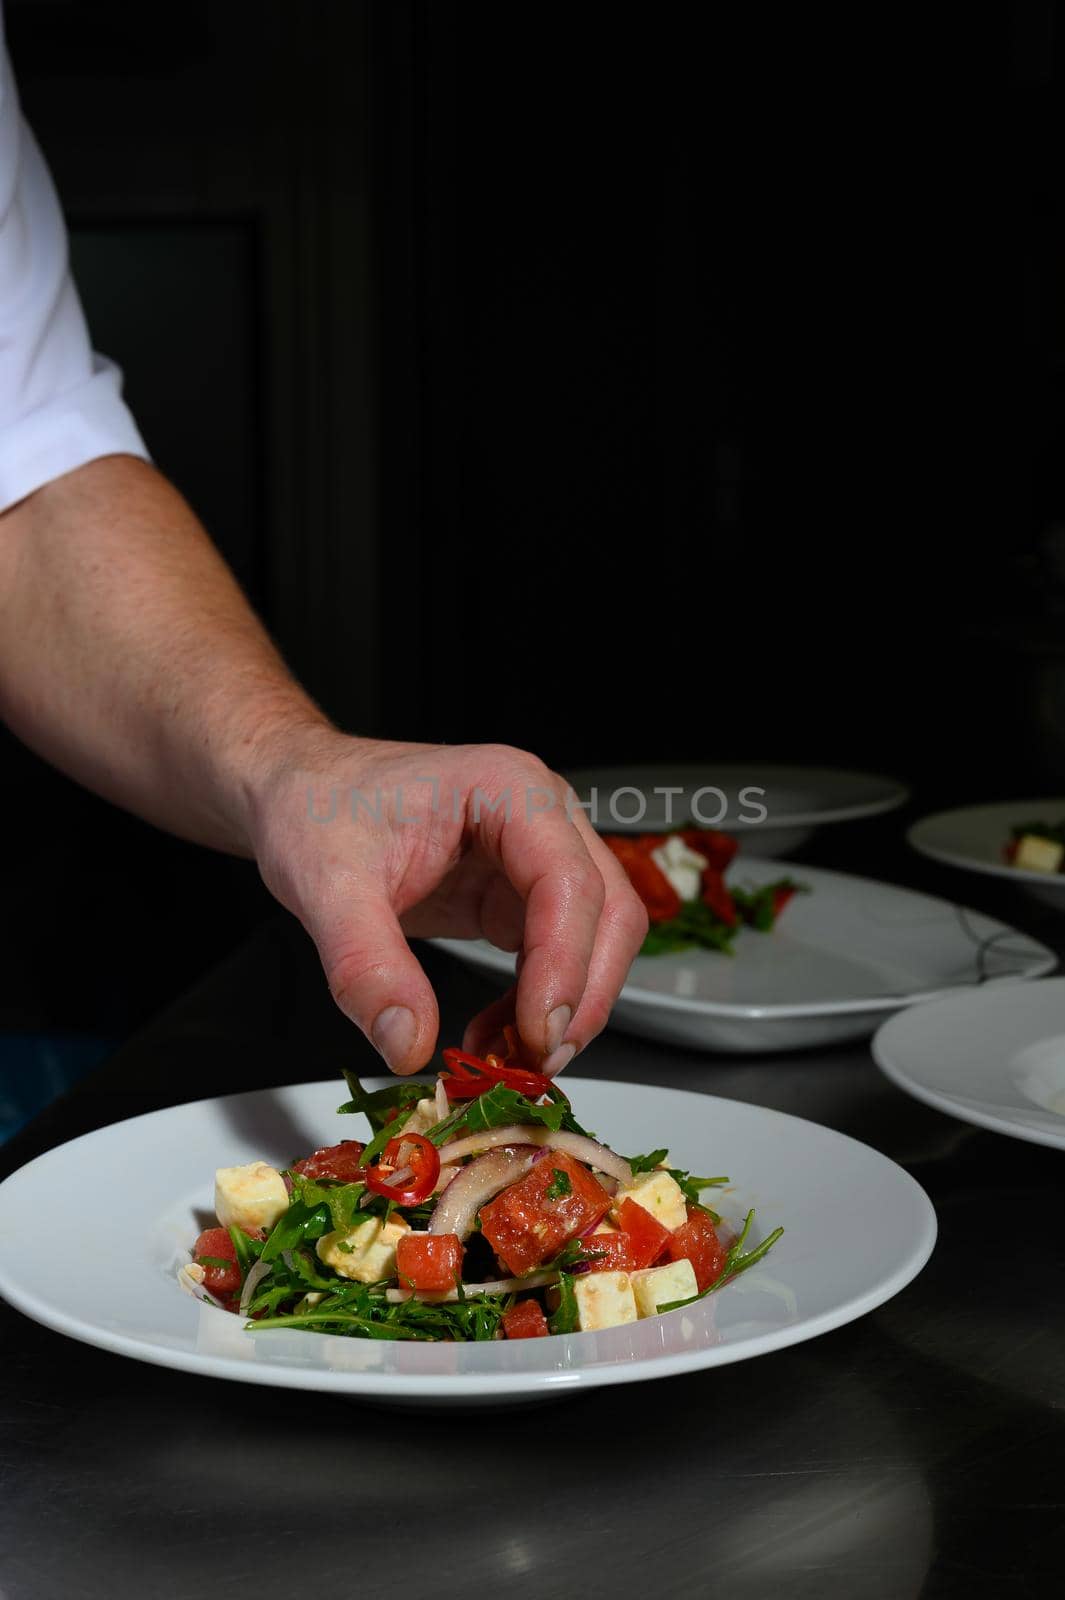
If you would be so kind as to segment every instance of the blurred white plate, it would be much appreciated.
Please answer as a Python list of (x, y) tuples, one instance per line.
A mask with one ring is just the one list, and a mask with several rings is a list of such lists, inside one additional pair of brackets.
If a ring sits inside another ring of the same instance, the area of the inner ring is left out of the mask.
[[(728, 1171), (736, 1181), (714, 1204), (733, 1222), (757, 1207), (754, 1243), (780, 1222), (788, 1230), (769, 1256), (732, 1285), (693, 1306), (622, 1328), (526, 1341), (435, 1344), (353, 1339), (282, 1330), (245, 1333), (241, 1318), (191, 1298), (174, 1281), (212, 1201), (214, 1168), (260, 1157), (283, 1166), (297, 1154), (357, 1131), (354, 1119), (334, 1115), (344, 1086), (334, 1081), (187, 1104), (113, 1125), (48, 1152), (0, 1184), (0, 1293), (29, 1316), (66, 1335), (136, 1359), (214, 1377), (429, 1405), (538, 1400), (592, 1386), (644, 1380), (741, 1360), (812, 1338), (868, 1312), (904, 1287), (921, 1269), (935, 1243), (935, 1215), (927, 1196), (907, 1173), (876, 1151), (831, 1130), (764, 1108), (686, 1092), (573, 1078), (566, 1083), (580, 1117), (619, 1150), (630, 1154), (667, 1143), (679, 1164), (694, 1170)], [(62, 1241), (61, 1262), (42, 1242)]]
[(878, 1032), (873, 1043), (874, 1058), (887, 1076), (910, 1095), (969, 1123), (1037, 1143), (1065, 1149), (1065, 979), (1057, 978), (1017, 988), (998, 988), (946, 998), (891, 1018)]
[(1003, 849), (1009, 843), (1014, 826), (1035, 822), (1052, 824), (1065, 818), (1065, 797), (1046, 797), (957, 808), (931, 815), (914, 824), (907, 833), (908, 843), (921, 854), (960, 868), (1007, 879), (1049, 905), (1065, 911), (1065, 874), (1050, 874), (1014, 867), (1003, 859)]
[[(799, 848), (819, 825), (871, 817), (903, 805), (908, 797), (907, 787), (890, 777), (826, 768), (789, 766), (754, 762), (726, 764), (667, 764), (616, 766), (570, 772), (567, 777), (580, 799), (587, 802), (596, 790), (596, 808), (592, 818), (600, 832), (654, 832), (689, 820), (735, 834), (747, 855), (780, 855)], [(678, 787), (683, 791), (668, 798), (659, 791)], [(765, 818), (759, 818), (758, 807), (765, 807)]]
[[(1032, 938), (980, 913), (888, 884), (798, 864), (744, 857), (736, 860), (726, 874), (728, 881), (754, 886), (787, 875), (806, 885), (811, 892), (794, 896), (771, 934), (742, 929), (731, 956), (704, 950), (636, 958), (611, 1020), (629, 1032), (708, 1050), (747, 1051), (791, 1050), (870, 1034), (886, 1014), (944, 991), (988, 982), (1015, 982), (1051, 971), (1057, 963), (1052, 951)], [(510, 977), (515, 959), (484, 942), (433, 941), (476, 967)]]

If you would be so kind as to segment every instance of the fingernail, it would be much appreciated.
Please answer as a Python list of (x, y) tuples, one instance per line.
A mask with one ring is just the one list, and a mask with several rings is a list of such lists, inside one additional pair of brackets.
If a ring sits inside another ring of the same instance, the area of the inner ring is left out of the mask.
[(548, 1015), (546, 1026), (546, 1043), (549, 1054), (558, 1050), (561, 1045), (567, 1029), (572, 1018), (571, 1008), (567, 1005), (560, 1005)]
[(372, 1029), (372, 1041), (391, 1069), (396, 1070), (409, 1053), (414, 1043), (417, 1031), (416, 1019), (410, 1009), (402, 1006), (392, 1005), (379, 1012)]
[(576, 1046), (571, 1043), (566, 1043), (555, 1050), (540, 1066), (541, 1073), (548, 1077), (553, 1077), (560, 1073), (572, 1059), (576, 1052)]

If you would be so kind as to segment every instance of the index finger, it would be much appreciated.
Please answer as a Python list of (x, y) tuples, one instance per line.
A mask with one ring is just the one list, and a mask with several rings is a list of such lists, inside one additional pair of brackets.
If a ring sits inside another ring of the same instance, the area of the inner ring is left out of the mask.
[(526, 801), (495, 828), (484, 829), (480, 837), (526, 905), (521, 963), (515, 1005), (518, 1030), (525, 1043), (541, 1057), (550, 1057), (567, 1042), (571, 1024), (585, 993), (605, 895), (603, 876), (573, 821), (552, 789), (540, 788), (540, 794), (552, 793), (550, 808), (528, 811)]

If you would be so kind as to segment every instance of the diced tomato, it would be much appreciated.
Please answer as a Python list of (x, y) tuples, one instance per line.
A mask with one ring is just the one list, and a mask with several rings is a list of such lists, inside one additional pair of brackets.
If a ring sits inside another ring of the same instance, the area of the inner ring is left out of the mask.
[(322, 1148), (293, 1165), (293, 1171), (311, 1180), (327, 1179), (346, 1183), (357, 1181), (362, 1177), (358, 1165), (365, 1145), (355, 1140), (345, 1140), (333, 1146)]
[(720, 920), (730, 927), (735, 926), (738, 920), (738, 913), (731, 894), (718, 868), (708, 865), (702, 876), (702, 900)]
[(636, 1269), (636, 1262), (629, 1236), (621, 1231), (606, 1233), (594, 1233), (581, 1240), (581, 1249), (590, 1253), (596, 1258), (588, 1261), (585, 1270), (589, 1272), (610, 1271), (623, 1271), (630, 1272)]
[(529, 1298), (519, 1301), (505, 1312), (502, 1319), (503, 1328), (506, 1338), (511, 1339), (533, 1338), (547, 1336), (549, 1331), (547, 1321), (542, 1309), (535, 1299)]
[(611, 1197), (588, 1170), (563, 1152), (552, 1150), (522, 1178), (480, 1209), (481, 1232), (510, 1273), (522, 1275), (552, 1258), (568, 1240), (592, 1227), (610, 1207)]
[[(203, 1286), (214, 1295), (221, 1297), (240, 1293), (242, 1278), (231, 1236), (226, 1228), (217, 1227), (202, 1231), (196, 1242), (193, 1252), (193, 1259), (204, 1267)], [(233, 1264), (222, 1267), (203, 1261), (204, 1257)]]
[(710, 1286), (720, 1275), (727, 1253), (718, 1237), (711, 1218), (704, 1212), (688, 1207), (687, 1221), (670, 1235), (669, 1252), (672, 1261), (688, 1258), (694, 1268), (698, 1289), (702, 1291)]
[(461, 1277), (463, 1258), (463, 1245), (456, 1234), (433, 1234), (422, 1232), (411, 1232), (401, 1237), (396, 1250), (396, 1269), (402, 1286), (424, 1291), (445, 1292), (455, 1288)]
[(628, 1239), (634, 1262), (634, 1266), (637, 1270), (649, 1267), (659, 1260), (667, 1249), (672, 1237), (670, 1231), (645, 1209), (627, 1197), (615, 1212), (615, 1217), (623, 1233)]
[(737, 840), (728, 834), (712, 829), (687, 829), (682, 831), (680, 837), (689, 848), (703, 855), (711, 866), (721, 873), (731, 863), (739, 848)]

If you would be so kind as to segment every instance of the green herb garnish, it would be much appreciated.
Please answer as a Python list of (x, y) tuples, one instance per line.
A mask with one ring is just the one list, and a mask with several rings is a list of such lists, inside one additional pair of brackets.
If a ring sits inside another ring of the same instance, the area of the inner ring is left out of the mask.
[(553, 1168), (552, 1175), (552, 1180), (545, 1192), (545, 1199), (552, 1201), (559, 1200), (572, 1193), (572, 1183), (567, 1173), (561, 1169)]

